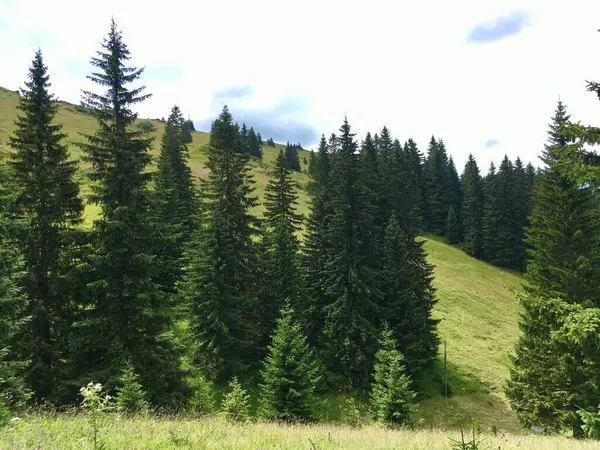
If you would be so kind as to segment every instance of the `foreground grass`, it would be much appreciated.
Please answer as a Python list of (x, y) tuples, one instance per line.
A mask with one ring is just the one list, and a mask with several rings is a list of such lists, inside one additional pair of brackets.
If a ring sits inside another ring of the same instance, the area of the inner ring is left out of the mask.
[[(109, 415), (101, 424), (99, 439), (109, 449), (234, 449), (238, 450), (275, 449), (333, 449), (358, 450), (371, 449), (420, 450), (451, 449), (449, 438), (460, 439), (460, 431), (424, 430), (389, 430), (373, 425), (357, 428), (328, 425), (280, 425), (267, 423), (237, 424), (228, 423), (218, 418), (191, 419), (167, 417), (127, 419)], [(0, 449), (72, 449), (91, 448), (92, 429), (84, 414), (76, 415), (33, 415), (0, 430)], [(510, 435), (500, 433), (496, 436), (483, 434), (483, 447), (502, 450), (520, 449), (537, 450), (576, 450), (598, 449), (598, 442), (578, 441), (562, 437), (546, 437), (530, 435)]]

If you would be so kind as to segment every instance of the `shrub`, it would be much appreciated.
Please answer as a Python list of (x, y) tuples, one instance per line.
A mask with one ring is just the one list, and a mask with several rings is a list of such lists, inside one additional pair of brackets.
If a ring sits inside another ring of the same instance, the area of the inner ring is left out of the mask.
[(209, 414), (215, 411), (215, 407), (214, 390), (212, 385), (205, 377), (198, 375), (190, 379), (188, 383), (192, 394), (189, 400), (189, 405), (192, 411), (201, 414)]
[(0, 427), (4, 426), (5, 425), (9, 422), (11, 417), (11, 413), (6, 404), (2, 395), (0, 395)]
[(149, 121), (141, 121), (137, 123), (137, 128), (142, 131), (147, 132), (152, 132), (156, 131), (156, 129), (153, 124)]
[(123, 369), (117, 389), (116, 404), (119, 411), (128, 414), (143, 413), (148, 411), (148, 405), (146, 395), (140, 382), (139, 383), (139, 378), (130, 362), (128, 362)]
[(582, 428), (586, 437), (593, 439), (600, 440), (600, 405), (598, 406), (599, 412), (592, 412), (584, 410), (579, 410), (578, 413), (581, 418), (583, 423)]
[(397, 349), (397, 345), (390, 328), (386, 325), (383, 330), (379, 349), (376, 355), (377, 362), (375, 366), (374, 383), (372, 388), (371, 399), (375, 420), (387, 426), (395, 426), (410, 425), (415, 411), (415, 394), (410, 388), (411, 381), (405, 370), (403, 356)]
[(225, 396), (221, 408), (221, 414), (229, 420), (236, 421), (246, 421), (249, 417), (249, 396), (246, 391), (241, 385), (235, 376), (229, 383), (229, 391)]

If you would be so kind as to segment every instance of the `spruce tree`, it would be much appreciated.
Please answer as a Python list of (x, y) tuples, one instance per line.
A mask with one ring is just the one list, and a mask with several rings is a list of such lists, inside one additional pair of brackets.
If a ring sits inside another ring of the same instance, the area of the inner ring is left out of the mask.
[(360, 153), (358, 160), (358, 178), (357, 183), (363, 199), (363, 204), (366, 209), (363, 213), (371, 217), (371, 226), (365, 228), (361, 230), (360, 241), (366, 252), (365, 256), (367, 265), (373, 266), (377, 264), (378, 254), (381, 245), (381, 241), (387, 220), (391, 212), (385, 208), (386, 202), (386, 194), (385, 187), (381, 181), (383, 171), (380, 168), (378, 154), (370, 133), (367, 134), (361, 146)]
[(369, 209), (365, 207), (365, 199), (358, 181), (359, 167), (356, 153), (357, 145), (346, 119), (340, 129), (339, 148), (335, 154), (331, 177), (331, 198), (328, 205), (331, 215), (327, 233), (331, 248), (326, 266), (326, 292), (332, 302), (325, 307), (326, 313), (327, 360), (330, 368), (345, 376), (350, 383), (355, 385), (364, 383), (373, 365), (379, 324), (378, 294), (375, 279), (376, 275), (365, 259), (367, 252), (361, 241), (361, 234), (370, 227)]
[(455, 164), (452, 157), (449, 157), (448, 164), (446, 199), (446, 205), (448, 209), (447, 217), (449, 217), (449, 209), (452, 208), (456, 217), (456, 228), (454, 237), (457, 243), (462, 241), (462, 197), (460, 181)]
[(446, 236), (450, 244), (458, 244), (460, 241), (460, 235), (461, 237), (459, 220), (453, 206), (452, 205), (448, 211), (446, 229)]
[(311, 150), (310, 153), (308, 165), (308, 175), (313, 178), (315, 178), (315, 176), (318, 170), (317, 163), (317, 159), (315, 154), (313, 150)]
[(253, 128), (251, 126), (248, 135), (248, 149), (251, 156), (261, 159), (262, 157), (262, 150), (261, 143)]
[(31, 319), (24, 330), (20, 346), (31, 362), (27, 370), (27, 382), (32, 389), (36, 400), (48, 399), (52, 394), (58, 381), (62, 378), (63, 363), (67, 358), (65, 344), (66, 334), (71, 324), (69, 283), (65, 282), (69, 270), (73, 269), (72, 252), (74, 241), (74, 228), (82, 222), (83, 205), (75, 177), (77, 167), (76, 162), (70, 161), (68, 149), (62, 142), (66, 136), (54, 122), (57, 110), (54, 96), (49, 93), (50, 86), (48, 70), (38, 49), (29, 71), (25, 89), (21, 93), (18, 109), (24, 114), (17, 117), (15, 134), (8, 141), (14, 151), (10, 163), (13, 169), (18, 195), (15, 202), (16, 214), (26, 219), (18, 238), (25, 260), (23, 287), (28, 299), (27, 314)]
[(263, 316), (267, 323), (266, 335), (270, 335), (274, 327), (276, 317), (286, 301), (295, 304), (298, 296), (299, 280), (298, 256), (299, 242), (297, 235), (303, 217), (297, 213), (298, 197), (294, 183), (291, 177), (291, 172), (287, 167), (283, 151), (279, 151), (266, 188), (264, 205), (266, 209), (265, 213), (266, 233), (264, 237), (267, 247), (265, 279), (265, 286), (267, 299)]
[(245, 123), (244, 122), (239, 130), (240, 135), (240, 139), (242, 144), (239, 149), (239, 151), (243, 151), (248, 150), (248, 142), (249, 144), (248, 135), (248, 131)]
[(316, 181), (318, 186), (310, 192), (310, 211), (306, 224), (306, 232), (301, 254), (302, 268), (302, 294), (300, 298), (300, 307), (297, 311), (309, 342), (313, 348), (321, 349), (323, 344), (323, 334), (325, 319), (324, 307), (330, 302), (326, 290), (326, 263), (332, 246), (328, 238), (329, 223), (331, 216), (330, 204), (331, 192), (331, 180), (330, 155), (328, 151), (328, 145), (323, 134), (321, 138), (318, 150), (318, 169)]
[(247, 392), (240, 383), (237, 377), (234, 376), (228, 384), (229, 390), (225, 395), (221, 407), (221, 414), (228, 420), (236, 422), (244, 422), (248, 420), (250, 416), (250, 406), (249, 401), (250, 397)]
[(483, 247), (483, 216), (484, 212), (483, 183), (478, 166), (472, 154), (470, 154), (464, 169), (461, 179), (462, 212), (463, 232), (463, 248), (466, 253), (477, 258), (482, 257)]
[[(192, 143), (193, 139), (192, 135), (192, 131), (196, 131), (195, 130), (193, 123), (190, 119), (186, 120), (184, 120), (182, 116), (181, 119), (181, 139), (184, 144)], [(168, 119), (167, 122), (168, 124)]]
[(290, 144), (288, 141), (285, 148), (285, 158), (288, 168), (293, 171), (300, 171), (301, 167), (300, 166), (300, 162), (298, 153), (298, 149), (296, 144)]
[(441, 141), (436, 141), (432, 135), (427, 152), (427, 158), (424, 164), (425, 208), (425, 221), (427, 231), (440, 236), (445, 234), (447, 214), (447, 194), (446, 194), (448, 174), (448, 163), (445, 148)]
[(252, 241), (256, 233), (257, 219), (250, 214), (250, 208), (256, 204), (256, 198), (252, 196), (253, 189), (248, 154), (239, 150), (243, 145), (238, 128), (225, 106), (218, 118), (213, 122), (208, 149), (207, 168), (211, 171), (203, 189), (202, 223), (194, 233), (186, 252), (183, 280), (179, 292), (190, 306), (191, 316), (191, 329), (195, 337), (193, 360), (209, 379), (222, 383), (243, 372), (257, 356), (256, 341), (262, 339), (259, 332), (261, 325), (256, 293), (259, 271), (256, 244)]
[(94, 222), (90, 253), (86, 255), (87, 287), (80, 300), (81, 306), (71, 343), (73, 347), (72, 369), (75, 377), (73, 382), (80, 386), (88, 379), (102, 380), (110, 388), (117, 386), (121, 369), (127, 360), (131, 361), (151, 402), (157, 405), (178, 405), (184, 393), (179, 364), (179, 354), (169, 333), (173, 329), (171, 299), (162, 291), (158, 281), (162, 268), (154, 254), (157, 228), (154, 221), (148, 184), (153, 175), (145, 170), (151, 159), (149, 151), (153, 141), (143, 131), (130, 128), (138, 116), (130, 109), (149, 97), (142, 87), (129, 88), (131, 84), (141, 77), (143, 70), (127, 66), (130, 53), (115, 22), (111, 20), (110, 33), (91, 62), (98, 70), (88, 77), (104, 91), (98, 93), (84, 91), (85, 104), (91, 109), (99, 125), (96, 134), (87, 137), (87, 143), (82, 145), (93, 168), (90, 172), (93, 190), (92, 200), (101, 206), (102, 215)]
[(526, 265), (526, 247), (524, 241), (524, 231), (528, 224), (528, 217), (530, 213), (530, 187), (526, 172), (521, 159), (517, 157), (514, 166), (514, 196), (515, 202), (514, 206), (515, 218), (514, 228), (515, 226), (514, 268), (524, 272)]
[(291, 421), (312, 419), (316, 405), (315, 390), (321, 377), (321, 366), (307, 343), (300, 326), (294, 318), (294, 310), (287, 304), (282, 308), (272, 340), (262, 373), (262, 382), (260, 388), (260, 403), (261, 414), (270, 419)]
[[(397, 138), (393, 143), (393, 148), (392, 153), (386, 165), (386, 169), (387, 173), (384, 179), (388, 196), (387, 203), (382, 205), (382, 209), (387, 210), (395, 214), (402, 227), (414, 233), (421, 228), (422, 219), (420, 206), (421, 195), (416, 174), (407, 155), (404, 151)], [(390, 213), (387, 213), (383, 228), (385, 228)]]
[(381, 305), (382, 315), (388, 323), (400, 350), (406, 358), (408, 372), (415, 381), (421, 380), (435, 358), (439, 342), (436, 331), (437, 322), (431, 316), (435, 301), (435, 291), (432, 285), (433, 275), (433, 267), (427, 263), (426, 256), (421, 242), (416, 242), (413, 235), (403, 229), (393, 215), (389, 220), (386, 230), (382, 255), (381, 291), (384, 295)]
[(328, 139), (328, 148), (331, 155), (335, 155), (337, 152), (339, 148), (339, 140), (335, 133), (332, 133)]
[(181, 277), (183, 248), (196, 225), (195, 217), (199, 206), (196, 196), (191, 170), (188, 164), (189, 154), (184, 135), (185, 122), (178, 107), (174, 105), (168, 118), (162, 138), (154, 191), (156, 200), (154, 208), (157, 225), (161, 228), (160, 239), (157, 239), (157, 257), (163, 266), (158, 280), (163, 290), (170, 293), (174, 291), (175, 283)]
[(3, 409), (8, 419), (9, 410), (15, 410), (22, 406), (28, 395), (23, 377), (23, 373), (27, 363), (25, 357), (14, 351), (14, 346), (25, 328), (26, 323), (25, 319), (26, 297), (20, 287), (20, 282), (24, 274), (24, 261), (15, 240), (16, 231), (23, 224), (15, 220), (12, 214), (15, 204), (16, 196), (13, 182), (14, 176), (7, 167), (5, 155), (0, 153), (0, 427), (2, 424)]
[(511, 161), (505, 156), (496, 175), (496, 188), (495, 207), (497, 216), (497, 224), (495, 240), (496, 253), (489, 261), (495, 265), (519, 270), (522, 266), (522, 256), (521, 251), (522, 241), (521, 237), (522, 225), (518, 216), (517, 201), (517, 184), (514, 167)]
[(417, 187), (413, 187), (415, 194), (413, 213), (414, 228), (420, 232), (424, 226), (425, 204), (424, 194), (425, 190), (423, 171), (423, 156), (415, 142), (409, 138), (404, 145), (404, 152), (406, 160), (407, 160), (409, 176), (413, 178), (412, 182)]
[(142, 413), (146, 412), (148, 408), (148, 404), (145, 393), (139, 381), (139, 377), (130, 362), (127, 363), (122, 370), (116, 392), (116, 405), (119, 411), (129, 415)]
[(600, 359), (598, 348), (589, 348), (594, 354), (583, 355), (569, 347), (557, 346), (554, 337), (564, 319), (564, 304), (587, 309), (600, 307), (598, 288), (600, 281), (600, 217), (597, 194), (590, 184), (584, 185), (563, 171), (571, 143), (566, 133), (569, 117), (563, 104), (559, 103), (550, 127), (548, 143), (542, 156), (545, 166), (537, 182), (533, 197), (533, 208), (525, 240), (529, 246), (525, 293), (522, 300), (523, 309), (520, 324), (522, 335), (517, 343), (507, 391), (508, 398), (522, 423), (526, 425), (535, 424), (549, 430), (571, 429), (575, 436), (581, 436), (581, 419), (576, 410), (594, 408), (600, 401), (598, 370), (586, 371), (589, 363)]
[(497, 205), (498, 190), (497, 187), (497, 175), (494, 163), (492, 161), (488, 173), (483, 181), (484, 201), (483, 233), (482, 256), (487, 261), (494, 261), (498, 252), (498, 246), (499, 242), (497, 238), (498, 234), (499, 211)]
[(411, 424), (416, 410), (415, 399), (416, 395), (411, 389), (411, 379), (405, 372), (405, 367), (403, 355), (398, 349), (391, 328), (384, 326), (379, 343), (379, 349), (376, 355), (377, 361), (374, 372), (374, 379), (371, 394), (371, 401), (375, 420), (385, 425), (396, 427)]

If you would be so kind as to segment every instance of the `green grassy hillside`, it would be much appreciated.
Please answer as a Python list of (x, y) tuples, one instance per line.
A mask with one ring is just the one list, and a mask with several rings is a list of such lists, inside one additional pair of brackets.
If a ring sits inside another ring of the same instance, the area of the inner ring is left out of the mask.
[[(471, 422), (471, 418), (477, 418), (485, 425), (516, 431), (518, 427), (515, 417), (508, 409), (501, 389), (508, 375), (509, 355), (517, 336), (518, 306), (517, 294), (523, 281), (518, 274), (493, 267), (472, 258), (437, 238), (423, 237), (430, 262), (435, 266), (435, 285), (440, 299), (435, 309), (435, 317), (440, 319), (440, 336), (448, 345), (448, 373), (452, 395), (448, 400), (440, 396), (441, 360), (436, 369), (437, 375), (426, 388), (427, 396), (421, 403), (421, 416), (425, 424), (451, 427)], [(92, 134), (96, 127), (92, 117), (77, 111), (74, 105), (60, 104), (57, 122), (63, 124), (73, 159), (80, 159), (83, 153), (75, 144), (83, 140), (81, 133)], [(13, 131), (18, 95), (0, 88), (0, 147), (6, 143), (8, 135)], [(208, 133), (195, 132), (190, 147), (192, 171), (197, 179), (206, 175), (204, 146), (208, 141)], [(276, 148), (264, 147), (264, 161), (252, 163), (257, 195), (262, 200), (268, 177), (268, 170), (281, 146)], [(163, 123), (152, 121), (157, 130), (152, 153), (157, 156), (160, 146), (160, 136), (164, 128)], [(299, 193), (300, 213), (307, 214), (307, 194), (300, 188)], [(86, 226), (97, 216), (97, 209), (89, 204), (86, 213)], [(306, 173), (295, 173), (294, 178), (301, 187), (309, 181)], [(85, 177), (86, 163), (81, 163), (80, 177), (85, 194)], [(304, 171), (303, 157), (308, 158), (308, 152), (301, 152), (300, 158)], [(257, 206), (256, 214), (262, 214), (262, 207)]]

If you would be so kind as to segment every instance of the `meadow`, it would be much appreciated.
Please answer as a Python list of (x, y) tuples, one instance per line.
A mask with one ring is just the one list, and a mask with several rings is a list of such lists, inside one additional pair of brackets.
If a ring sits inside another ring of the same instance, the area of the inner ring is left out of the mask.
[[(404, 430), (392, 430), (373, 425), (356, 428), (332, 425), (284, 425), (268, 423), (229, 423), (218, 417), (194, 419), (182, 417), (152, 417), (131, 419), (112, 417), (100, 424), (99, 439), (107, 449), (187, 449), (252, 450), (261, 449), (312, 450), (365, 450), (369, 449), (404, 450), (448, 450), (453, 449), (451, 439), (461, 441), (461, 431), (434, 429)], [(90, 448), (92, 429), (85, 417), (81, 415), (34, 415), (0, 430), (0, 448), (15, 450), (39, 448), (61, 450)], [(597, 442), (587, 441), (577, 441), (569, 438), (511, 434), (499, 432), (497, 434), (483, 433), (479, 436), (481, 443), (479, 447), (496, 450), (590, 450), (599, 448)]]

